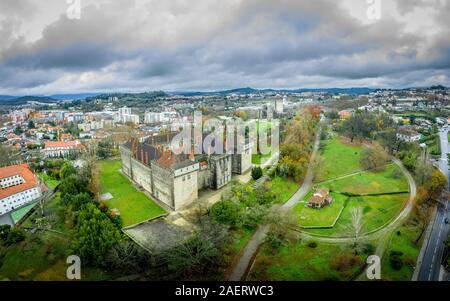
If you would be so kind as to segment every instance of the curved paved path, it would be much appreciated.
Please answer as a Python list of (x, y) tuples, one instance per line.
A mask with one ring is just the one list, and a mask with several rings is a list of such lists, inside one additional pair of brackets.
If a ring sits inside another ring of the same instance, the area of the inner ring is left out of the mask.
[[(396, 227), (408, 217), (412, 210), (417, 188), (416, 184), (411, 174), (403, 165), (399, 159), (392, 158), (393, 162), (400, 168), (407, 179), (410, 189), (410, 196), (406, 205), (397, 217), (389, 224), (378, 230), (365, 235), (361, 236), (362, 240), (382, 239), (377, 247), (376, 254), (381, 258), (387, 245), (387, 239), (386, 235), (390, 232), (394, 231)], [(243, 254), (234, 268), (229, 280), (234, 281), (242, 280), (249, 270), (258, 250), (266, 235), (269, 229), (269, 225), (262, 225), (255, 233), (244, 249)], [(320, 131), (316, 138), (312, 155), (310, 160), (309, 167), (304, 182), (300, 188), (281, 208), (283, 210), (290, 210), (308, 193), (311, 188), (314, 176), (313, 167), (313, 163), (318, 151), (320, 140)], [(313, 238), (316, 240), (331, 243), (346, 243), (353, 242), (353, 238), (343, 238), (321, 237), (312, 235), (304, 232), (300, 232), (302, 237)]]

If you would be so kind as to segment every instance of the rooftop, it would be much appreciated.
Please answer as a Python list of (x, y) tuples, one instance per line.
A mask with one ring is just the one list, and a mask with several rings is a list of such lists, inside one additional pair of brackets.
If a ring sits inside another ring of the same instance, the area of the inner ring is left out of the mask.
[(0, 168), (0, 179), (14, 176), (19, 175), (24, 179), (24, 183), (18, 185), (12, 186), (5, 188), (0, 188), (0, 199), (2, 199), (21, 192), (26, 190), (31, 189), (39, 185), (39, 182), (37, 178), (29, 168), (27, 164), (23, 164), (19, 165), (14, 165)]

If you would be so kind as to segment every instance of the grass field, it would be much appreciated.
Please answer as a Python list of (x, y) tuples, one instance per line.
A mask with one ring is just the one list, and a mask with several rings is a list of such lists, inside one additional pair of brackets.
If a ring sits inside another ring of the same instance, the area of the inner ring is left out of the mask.
[(39, 173), (38, 175), (45, 183), (50, 189), (54, 189), (60, 182), (61, 181), (53, 179), (46, 174), (44, 173)]
[(113, 198), (105, 202), (110, 209), (117, 208), (121, 215), (124, 227), (132, 225), (155, 217), (165, 213), (165, 210), (158, 205), (152, 200), (147, 197), (143, 192), (138, 191), (126, 177), (120, 172), (121, 164), (120, 160), (107, 160), (99, 162), (100, 187), (101, 193), (111, 193)]
[(272, 155), (271, 152), (267, 154), (252, 154), (252, 162), (253, 164), (257, 164), (259, 165), (264, 163), (268, 160), (269, 160)]
[[(423, 237), (416, 245), (415, 240), (420, 236), (420, 228), (411, 222), (406, 222), (406, 223), (397, 228), (391, 235), (389, 243), (385, 253), (382, 259), (381, 274), (383, 280), (394, 281), (407, 281), (411, 280), (414, 270), (423, 240)], [(395, 270), (390, 263), (390, 258), (389, 254), (393, 251), (402, 252), (401, 258), (403, 265), (400, 270)]]
[[(384, 171), (377, 172), (367, 171), (361, 171), (359, 164), (362, 150), (362, 146), (355, 146), (346, 144), (339, 137), (325, 141), (325, 146), (322, 150), (323, 164), (319, 169), (318, 179), (339, 179), (326, 181), (317, 185), (317, 187), (326, 187), (332, 191), (336, 202), (330, 206), (320, 209), (305, 208), (305, 203), (300, 203), (294, 208), (294, 212), (300, 217), (303, 215), (305, 219), (299, 219), (299, 224), (303, 227), (322, 227), (331, 225), (339, 214), (344, 205), (346, 197), (335, 193), (370, 194), (386, 194), (376, 196), (350, 197), (338, 220), (333, 228), (323, 229), (305, 229), (303, 230), (313, 234), (336, 237), (351, 236), (351, 213), (354, 207), (359, 207), (363, 209), (364, 232), (370, 232), (382, 227), (395, 218), (400, 212), (408, 198), (409, 186), (399, 167), (394, 164), (389, 164)], [(305, 197), (304, 202), (309, 201), (312, 191)], [(399, 194), (388, 194), (390, 193), (401, 193)], [(354, 175), (350, 175), (359, 171)]]
[(358, 194), (373, 193), (405, 192), (409, 190), (408, 182), (401, 172), (400, 168), (396, 165), (392, 164), (387, 166), (386, 170), (381, 172), (362, 172), (356, 175), (325, 183), (320, 185), (321, 186), (326, 187), (333, 191), (354, 193)]
[(368, 233), (384, 226), (397, 216), (400, 212), (408, 198), (410, 194), (398, 194), (394, 195), (387, 195), (371, 197), (353, 197), (348, 200), (347, 204), (334, 228), (328, 229), (308, 229), (304, 231), (314, 234), (335, 237), (350, 237), (352, 234), (351, 219), (351, 213), (354, 207), (362, 207), (364, 215), (363, 216), (363, 222), (364, 224), (363, 233)]
[[(348, 197), (340, 194), (330, 193), (334, 201), (331, 205), (321, 209), (315, 209), (307, 207), (305, 203), (299, 203), (292, 209), (298, 219), (301, 227), (331, 227), (338, 218), (341, 212), (345, 206), (345, 203)], [(306, 200), (310, 199), (311, 193), (305, 197), (305, 201)]]
[(362, 148), (358, 146), (350, 145), (342, 142), (339, 137), (334, 137), (324, 142), (324, 147), (321, 151), (321, 155), (323, 159), (324, 163), (320, 168), (316, 174), (315, 181), (319, 182), (334, 178), (361, 170), (360, 163)]
[(301, 240), (302, 241), (291, 242), (277, 250), (273, 250), (266, 244), (263, 245), (248, 276), (248, 280), (294, 281), (315, 281), (338, 280), (350, 280), (360, 273), (367, 255), (355, 256), (353, 251), (350, 247), (336, 244), (328, 244), (319, 242), (316, 247), (311, 247), (309, 241)]
[(276, 195), (277, 199), (276, 198), (275, 203), (282, 204), (288, 201), (294, 193), (298, 190), (300, 185), (292, 180), (277, 176), (272, 179), (268, 184), (272, 192)]

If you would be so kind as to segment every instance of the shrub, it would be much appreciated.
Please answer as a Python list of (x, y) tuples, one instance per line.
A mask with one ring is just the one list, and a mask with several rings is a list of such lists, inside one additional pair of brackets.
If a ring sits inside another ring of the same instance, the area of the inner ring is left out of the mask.
[(274, 251), (280, 248), (285, 242), (285, 240), (278, 234), (274, 232), (269, 232), (266, 237), (266, 241)]
[(253, 179), (256, 180), (260, 179), (263, 175), (263, 172), (261, 168), (259, 167), (253, 167), (251, 173)]
[(393, 269), (398, 271), (399, 269), (400, 271), (403, 266), (403, 262), (401, 257), (403, 254), (402, 252), (396, 251), (391, 251), (390, 254), (390, 264)]
[(369, 255), (374, 254), (375, 250), (375, 247), (371, 244), (365, 244), (363, 247), (363, 253)]
[(317, 248), (317, 243), (315, 242), (310, 242), (309, 244), (308, 242), (308, 247), (313, 249), (316, 248)]
[(360, 266), (361, 265), (361, 261), (360, 257), (357, 256), (352, 254), (342, 254), (344, 255), (339, 255), (335, 257), (332, 261), (331, 265), (334, 270), (341, 271), (345, 271), (350, 269), (356, 266)]

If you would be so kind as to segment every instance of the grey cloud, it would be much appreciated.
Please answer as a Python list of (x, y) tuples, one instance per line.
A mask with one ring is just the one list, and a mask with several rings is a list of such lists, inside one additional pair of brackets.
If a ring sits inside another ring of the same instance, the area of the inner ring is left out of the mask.
[[(446, 74), (450, 67), (450, 47), (446, 14), (450, 13), (450, 5), (441, 6), (434, 15), (441, 29), (432, 35), (423, 32), (413, 33), (407, 31), (402, 21), (387, 17), (373, 24), (364, 24), (354, 18), (335, 1), (327, 0), (305, 1), (286, 1), (252, 0), (223, 2), (174, 0), (169, 2), (152, 1), (137, 9), (136, 2), (114, 1), (83, 7), (81, 20), (68, 20), (64, 14), (57, 20), (43, 29), (41, 38), (31, 42), (15, 36), (13, 28), (0, 24), (0, 33), (10, 41), (0, 48), (0, 69), (9, 70), (0, 74), (0, 87), (29, 88), (39, 90), (41, 86), (58, 90), (58, 76), (73, 76), (73, 89), (176, 89), (202, 89), (238, 86), (258, 86), (268, 87), (313, 84), (323, 85), (327, 83), (347, 85), (365, 83), (372, 79), (385, 83), (400, 84), (394, 75), (400, 75), (405, 79), (401, 84), (417, 83), (419, 79), (409, 74), (429, 74), (426, 78), (431, 80), (440, 74)], [(406, 14), (418, 7), (427, 7), (426, 1), (395, 1), (399, 14)], [(88, 83), (76, 80), (83, 71), (95, 73), (94, 80)], [(49, 74), (39, 78), (38, 74)]]

